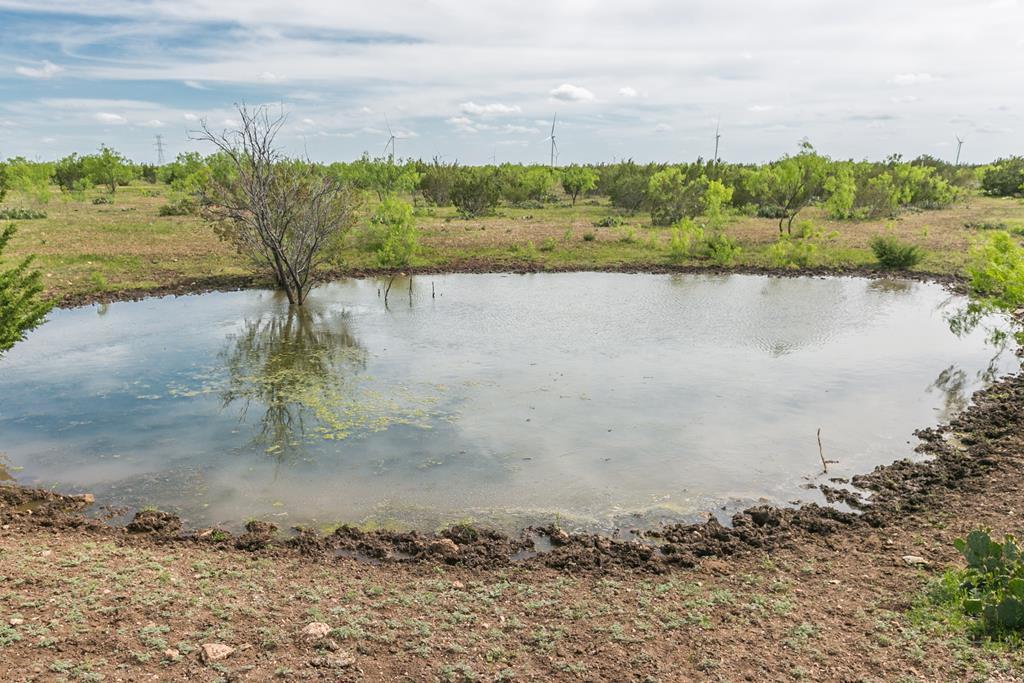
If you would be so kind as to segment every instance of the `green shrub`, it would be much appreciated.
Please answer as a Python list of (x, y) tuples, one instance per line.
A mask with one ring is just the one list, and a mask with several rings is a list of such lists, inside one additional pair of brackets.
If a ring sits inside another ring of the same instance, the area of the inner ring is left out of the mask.
[[(30, 256), (22, 260), (12, 268), (0, 271), (0, 354), (9, 349), (17, 342), (24, 338), (25, 333), (41, 324), (52, 306), (51, 302), (39, 298), (43, 288), (41, 272), (30, 268), (34, 258)], [(12, 223), (0, 232), (0, 256), (17, 230)]]
[(904, 270), (909, 269), (918, 264), (923, 258), (924, 254), (922, 249), (916, 245), (904, 242), (892, 235), (877, 235), (871, 239), (870, 246), (880, 266), (884, 268)]
[(491, 213), (497, 205), (500, 197), (501, 190), (497, 175), (493, 169), (478, 167), (464, 167), (460, 171), (451, 188), (450, 197), (451, 201), (463, 217), (475, 217)]
[(592, 232), (587, 231), (582, 236), (583, 241), (590, 242), (595, 241), (596, 235)]
[(599, 220), (593, 222), (594, 227), (605, 227), (603, 228), (623, 226), (625, 222), (620, 216), (607, 216)]
[(1010, 535), (1005, 536), (1002, 543), (994, 541), (987, 529), (971, 531), (965, 539), (958, 539), (953, 543), (967, 562), (967, 569), (963, 574), (959, 593), (956, 597), (965, 613), (979, 619), (981, 630), (990, 635), (999, 635), (1011, 631), (1024, 631), (1024, 556), (1014, 537)]
[(736, 260), (742, 251), (736, 240), (720, 232), (715, 232), (704, 240), (704, 251), (707, 258), (717, 265), (723, 266), (730, 265)]
[(112, 199), (108, 197), (104, 196), (99, 196), (92, 199), (92, 204), (97, 205), (108, 205), (113, 203)]
[(198, 209), (196, 202), (189, 197), (185, 197), (161, 206), (158, 210), (158, 216), (183, 216), (195, 214)]
[(673, 166), (658, 172), (651, 176), (647, 189), (647, 202), (654, 225), (671, 225), (683, 218), (699, 216), (704, 209), (704, 198), (710, 184), (706, 176), (690, 177), (679, 168)]
[(47, 213), (43, 211), (31, 209), (11, 207), (0, 209), (0, 220), (26, 220), (43, 219), (47, 218)]
[(982, 188), (985, 193), (992, 196), (1015, 196), (1024, 193), (1024, 157), (1017, 156), (1004, 159), (999, 159), (984, 170), (981, 181)]
[(554, 251), (557, 245), (555, 239), (549, 237), (544, 240), (540, 245), (539, 250), (543, 252), (550, 252)]
[(973, 248), (967, 270), (972, 295), (978, 300), (995, 309), (1012, 311), (1024, 306), (1024, 249), (1009, 233), (1000, 231), (992, 233), (982, 242)]
[(804, 268), (816, 265), (819, 248), (819, 238), (823, 235), (821, 230), (808, 221), (804, 221), (798, 224), (794, 234), (784, 233), (779, 235), (778, 239), (768, 248), (768, 257), (771, 264), (776, 267), (794, 269)]
[(691, 219), (682, 219), (672, 227), (669, 243), (669, 256), (672, 261), (679, 262), (697, 255), (698, 246), (704, 239), (704, 229)]

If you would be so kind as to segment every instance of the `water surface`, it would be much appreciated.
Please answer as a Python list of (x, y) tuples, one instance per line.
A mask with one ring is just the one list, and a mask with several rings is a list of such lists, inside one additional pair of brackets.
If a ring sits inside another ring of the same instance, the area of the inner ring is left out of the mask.
[(341, 522), (428, 528), (450, 521), (477, 520), (509, 528), (558, 518), (565, 527), (602, 530), (697, 516), (762, 500), (775, 503), (817, 499), (806, 484), (819, 480), (818, 427), (833, 476), (850, 476), (913, 454), (915, 428), (936, 424), (964, 405), (972, 390), (1018, 366), (1009, 348), (999, 355), (981, 329), (957, 338), (944, 319), (964, 303), (935, 284), (867, 279), (577, 273), (573, 274), (424, 276), (416, 278), (410, 301), (407, 281), (396, 282), (387, 310), (378, 296), (377, 280), (348, 280), (317, 289), (304, 309), (289, 308), (283, 297), (264, 291), (219, 293), (56, 311), (48, 322), (0, 361), (0, 444), (10, 474), (23, 483), (93, 491), (101, 503), (157, 506), (179, 512), (193, 525), (239, 525), (254, 515), (287, 524)]

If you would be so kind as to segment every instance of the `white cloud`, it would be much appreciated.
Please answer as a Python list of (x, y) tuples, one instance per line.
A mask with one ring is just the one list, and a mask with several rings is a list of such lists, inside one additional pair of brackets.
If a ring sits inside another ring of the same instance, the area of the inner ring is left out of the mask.
[(118, 124), (118, 125), (127, 123), (127, 119), (121, 115), (105, 112), (98, 112), (93, 115), (93, 119), (101, 123), (108, 124)]
[(668, 124), (664, 123), (658, 123), (654, 128), (654, 133), (666, 133), (671, 132), (674, 130), (672, 126)]
[(201, 82), (194, 80), (186, 80), (182, 82), (186, 86), (193, 89), (202, 90), (208, 90), (209, 88)]
[(229, 118), (225, 118), (227, 119), (222, 120), (221, 124), (227, 128), (232, 129), (237, 129), (241, 127), (241, 123), (239, 121)]
[(555, 99), (570, 102), (579, 102), (592, 101), (596, 99), (594, 94), (589, 90), (583, 87), (565, 83), (550, 91), (550, 96)]
[(628, 98), (633, 98), (638, 97), (639, 94), (637, 90), (631, 87), (627, 86), (619, 89), (618, 92), (619, 95)]
[(315, 125), (315, 121), (313, 119), (309, 118), (303, 118), (301, 121), (302, 124), (309, 126)]
[(889, 82), (896, 85), (918, 85), (932, 83), (939, 79), (929, 73), (901, 73), (892, 77)]
[(771, 111), (775, 109), (775, 105), (760, 104), (756, 104), (748, 107), (747, 108), (748, 111), (758, 113), (764, 112)]
[(183, 117), (186, 121), (195, 122), (199, 120), (198, 116), (192, 113), (183, 113)]
[(49, 61), (43, 60), (39, 67), (32, 67), (22, 66), (16, 67), (15, 71), (20, 75), (30, 78), (43, 79), (48, 79), (53, 77), (64, 70), (64, 68)]
[(508, 105), (500, 103), (482, 104), (478, 104), (472, 101), (468, 101), (460, 104), (460, 110), (466, 114), (477, 115), (495, 115), (512, 114), (521, 112), (521, 108), (517, 105)]
[(257, 76), (257, 80), (263, 83), (279, 83), (285, 80), (284, 76), (268, 71), (264, 71)]
[(152, 119), (140, 124), (146, 127), (155, 128), (160, 128), (165, 126), (164, 122), (158, 119)]
[(913, 95), (905, 95), (903, 96), (890, 97), (890, 101), (894, 103), (901, 104), (912, 103), (918, 101), (918, 97)]

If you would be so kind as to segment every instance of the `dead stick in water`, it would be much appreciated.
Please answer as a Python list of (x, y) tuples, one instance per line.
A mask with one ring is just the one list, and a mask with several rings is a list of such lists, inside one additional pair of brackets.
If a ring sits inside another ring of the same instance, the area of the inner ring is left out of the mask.
[(823, 467), (823, 473), (826, 474), (828, 473), (828, 464), (838, 464), (839, 460), (828, 460), (824, 458), (823, 451), (821, 435), (821, 430), (820, 426), (817, 430), (817, 438), (819, 449), (819, 454)]
[(827, 462), (823, 454), (823, 450), (821, 436), (821, 429), (820, 426), (817, 430), (817, 438), (819, 449), (819, 454), (823, 467), (823, 473), (827, 474), (828, 470), (827, 466)]

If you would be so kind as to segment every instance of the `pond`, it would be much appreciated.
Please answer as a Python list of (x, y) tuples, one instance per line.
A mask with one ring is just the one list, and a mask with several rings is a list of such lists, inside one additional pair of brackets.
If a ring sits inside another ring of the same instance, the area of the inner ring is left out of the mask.
[(94, 493), (101, 504), (159, 507), (180, 513), (188, 524), (239, 526), (250, 517), (325, 527), (337, 523), (428, 529), (453, 521), (473, 521), (510, 529), (557, 520), (568, 529), (607, 531), (730, 511), (753, 503), (821, 500), (807, 484), (822, 481), (817, 430), (833, 477), (847, 477), (914, 454), (913, 429), (936, 424), (964, 406), (974, 389), (1020, 367), (1011, 347), (995, 348), (983, 328), (955, 337), (945, 319), (964, 303), (937, 285), (898, 280), (843, 278), (573, 273), (569, 274), (424, 276), (396, 282), (385, 309), (378, 280), (346, 280), (317, 289), (300, 310), (268, 290), (217, 293), (54, 311), (49, 322), (0, 360), (0, 447), (8, 474), (21, 483)]

